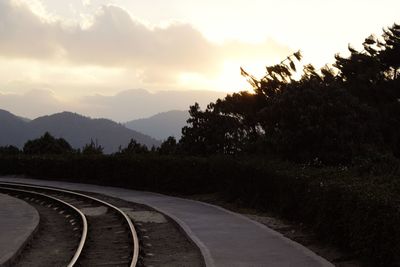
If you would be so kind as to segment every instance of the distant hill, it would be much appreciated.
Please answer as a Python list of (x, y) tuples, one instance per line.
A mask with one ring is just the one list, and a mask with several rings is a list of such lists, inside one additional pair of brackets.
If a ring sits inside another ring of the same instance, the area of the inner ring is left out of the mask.
[(31, 120), (31, 119), (19, 116), (18, 117), (18, 118), (25, 122), (30, 122)]
[(53, 136), (65, 138), (74, 148), (81, 148), (91, 140), (97, 140), (99, 144), (103, 146), (105, 153), (111, 153), (117, 151), (119, 146), (125, 147), (131, 138), (149, 147), (153, 146), (157, 146), (161, 143), (153, 138), (133, 130), (129, 129), (122, 125), (107, 119), (93, 119), (73, 113), (67, 112), (59, 113), (48, 116), (40, 117), (31, 121), (27, 121), (6, 111), (0, 110), (0, 146), (11, 145), (22, 147), (27, 140), (39, 137), (46, 131), (50, 132)]
[(141, 89), (133, 89), (122, 91), (114, 95), (103, 95), (99, 94), (84, 96), (74, 100), (74, 106), (69, 102), (60, 101), (58, 97), (51, 91), (45, 90), (35, 90), (29, 91), (24, 94), (5, 94), (0, 92), (0, 107), (13, 113), (32, 119), (37, 117), (60, 112), (66, 110), (72, 110), (80, 114), (84, 114), (96, 118), (108, 118), (118, 122), (125, 122), (136, 119), (147, 118), (155, 114), (171, 110), (188, 110), (190, 105), (193, 105), (196, 101), (204, 109), (210, 102), (214, 102), (219, 98), (224, 98), (227, 92), (201, 91), (186, 90), (176, 91), (164, 91), (152, 92)]
[(0, 146), (5, 145), (12, 145), (16, 146), (21, 147), (31, 135), (30, 130), (28, 123), (21, 118), (16, 116), (9, 112), (4, 110), (0, 110)]
[(170, 136), (174, 136), (178, 141), (181, 137), (181, 130), (186, 124), (186, 122), (189, 117), (188, 111), (173, 110), (166, 112), (157, 114), (151, 117), (143, 119), (133, 120), (126, 123), (125, 122), (125, 126), (133, 130), (141, 132), (159, 140), (165, 140)]

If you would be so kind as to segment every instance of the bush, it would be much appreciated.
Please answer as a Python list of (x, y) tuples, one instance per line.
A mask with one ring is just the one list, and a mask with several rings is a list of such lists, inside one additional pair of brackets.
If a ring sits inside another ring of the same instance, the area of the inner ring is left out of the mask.
[(11, 145), (9, 146), (0, 147), (0, 155), (7, 156), (14, 156), (19, 154), (22, 152), (16, 147)]
[(60, 179), (65, 181), (90, 183), (166, 193), (193, 194), (219, 192), (231, 199), (238, 200), (250, 207), (274, 212), (289, 219), (301, 222), (311, 227), (320, 238), (352, 252), (372, 266), (395, 266), (400, 264), (400, 228), (399, 196), (400, 184), (397, 174), (382, 179), (371, 174), (364, 177), (357, 176), (359, 169), (349, 170), (342, 168), (319, 169), (286, 163), (235, 158), (219, 157), (205, 158), (191, 157), (158, 156), (150, 154), (127, 157), (97, 155), (87, 156), (80, 155), (58, 156), (34, 156), (0, 157), (0, 174), (21, 174), (43, 179)]

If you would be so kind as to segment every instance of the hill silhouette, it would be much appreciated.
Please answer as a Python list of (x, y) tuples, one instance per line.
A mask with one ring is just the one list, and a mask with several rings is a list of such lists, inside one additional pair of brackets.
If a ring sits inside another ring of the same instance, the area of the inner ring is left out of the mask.
[(165, 140), (170, 136), (174, 136), (178, 141), (181, 136), (181, 129), (186, 125), (186, 121), (189, 117), (188, 111), (174, 110), (170, 111), (157, 114), (148, 118), (133, 120), (126, 123), (125, 122), (125, 126), (133, 130), (135, 130), (153, 137), (159, 140)]
[(113, 95), (103, 95), (99, 94), (83, 96), (75, 99), (73, 105), (69, 102), (60, 101), (57, 95), (53, 92), (49, 90), (32, 90), (22, 94), (0, 93), (0, 108), (22, 116), (31, 119), (50, 114), (58, 113), (67, 110), (69, 110), (95, 118), (108, 118), (117, 122), (125, 122), (143, 118), (147, 118), (155, 114), (171, 110), (187, 110), (194, 102), (198, 102), (201, 106), (205, 106), (216, 99), (224, 97), (227, 93), (221, 92), (201, 90), (196, 91), (192, 90), (182, 91), (164, 91), (152, 92), (142, 89), (132, 89), (122, 91)]
[(47, 132), (56, 137), (61, 137), (65, 139), (75, 148), (81, 148), (92, 140), (97, 140), (104, 148), (104, 153), (109, 153), (116, 152), (120, 146), (124, 147), (129, 143), (130, 139), (135, 139), (136, 141), (149, 147), (153, 146), (157, 146), (161, 143), (157, 140), (139, 132), (129, 129), (122, 125), (107, 119), (93, 119), (74, 113), (68, 112), (64, 112), (38, 118), (31, 121), (27, 121), (7, 111), (0, 110), (0, 123), (1, 127), (0, 136), (0, 146), (10, 145), (14, 145), (21, 148), (27, 140), (37, 138)]
[(4, 110), (0, 110), (0, 146), (7, 145), (13, 145), (18, 147), (22, 147), (27, 140), (31, 136), (28, 123), (19, 117), (9, 112)]

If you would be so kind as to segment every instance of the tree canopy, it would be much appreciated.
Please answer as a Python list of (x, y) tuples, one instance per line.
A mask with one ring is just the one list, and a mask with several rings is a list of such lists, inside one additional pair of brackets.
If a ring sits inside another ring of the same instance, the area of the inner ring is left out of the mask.
[(330, 164), (339, 164), (348, 163), (360, 156), (364, 156), (372, 150), (400, 156), (400, 81), (399, 77), (400, 67), (400, 26), (396, 24), (385, 30), (381, 37), (369, 36), (363, 43), (364, 50), (359, 51), (349, 46), (350, 57), (342, 57), (337, 54), (335, 64), (317, 70), (311, 65), (303, 65), (302, 76), (298, 78), (298, 70), (302, 56), (300, 52), (292, 54), (278, 64), (266, 67), (266, 73), (263, 78), (257, 79), (242, 69), (242, 73), (253, 87), (253, 92), (238, 92), (209, 104), (203, 112), (197, 103), (190, 107), (188, 125), (182, 129), (182, 138), (179, 143), (180, 150), (185, 153), (202, 155), (217, 154), (241, 154), (246, 153), (273, 154), (283, 158), (303, 162), (308, 162), (318, 159)]
[(80, 152), (84, 155), (103, 155), (103, 152), (104, 148), (99, 144), (98, 143), (96, 139), (96, 142), (91, 139), (90, 143), (86, 144), (82, 149), (82, 152)]
[(44, 135), (37, 139), (30, 140), (24, 144), (23, 151), (26, 154), (38, 154), (36, 155), (45, 154), (63, 154), (75, 152), (74, 151), (71, 146), (65, 139), (61, 138), (54, 138), (50, 133), (46, 132)]
[(21, 153), (20, 149), (14, 146), (11, 145), (9, 146), (0, 147), (0, 155), (17, 155)]
[(120, 149), (120, 151), (116, 154), (126, 156), (140, 154), (145, 154), (149, 152), (147, 147), (146, 146), (139, 143), (135, 140), (133, 139), (132, 138), (126, 148)]

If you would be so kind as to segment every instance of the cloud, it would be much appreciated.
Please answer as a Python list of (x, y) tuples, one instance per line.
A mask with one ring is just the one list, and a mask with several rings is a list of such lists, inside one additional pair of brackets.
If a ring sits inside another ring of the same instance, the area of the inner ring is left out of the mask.
[[(142, 80), (150, 83), (156, 80), (166, 80), (173, 79), (180, 72), (202, 73), (208, 75), (215, 74), (221, 67), (224, 60), (229, 57), (233, 58), (250, 56), (255, 57), (261, 55), (277, 53), (286, 55), (290, 52), (288, 48), (271, 40), (259, 45), (236, 42), (223, 45), (218, 45), (209, 41), (196, 29), (189, 24), (174, 22), (165, 27), (156, 26), (151, 27), (133, 17), (124, 9), (113, 5), (103, 6), (91, 17), (91, 23), (86, 22), (83, 28), (80, 23), (66, 25), (61, 19), (46, 20), (34, 12), (26, 5), (10, 0), (0, 1), (0, 56), (16, 58), (33, 58), (40, 61), (49, 60), (67, 62), (73, 65), (95, 65), (119, 67), (134, 69), (141, 74)], [(84, 1), (86, 5), (91, 1)]]
[(59, 30), (58, 26), (54, 24), (50, 24), (41, 20), (39, 16), (33, 13), (33, 11), (23, 4), (17, 4), (8, 0), (0, 1), (0, 51), (2, 57), (29, 58), (49, 58), (54, 56), (58, 46), (59, 46), (58, 40), (55, 39), (56, 34)]
[(204, 108), (208, 104), (215, 101), (219, 98), (224, 97), (227, 93), (210, 91), (161, 91), (153, 93), (146, 90), (138, 89), (124, 91), (112, 96), (95, 95), (84, 97), (80, 100), (81, 104), (81, 112), (96, 117), (102, 117), (111, 118), (122, 122), (140, 118), (146, 118), (158, 113), (173, 110), (189, 110), (189, 106), (197, 102)]
[(188, 24), (174, 23), (165, 28), (156, 27), (151, 28), (135, 20), (124, 10), (115, 6), (103, 6), (94, 19), (91, 27), (84, 29), (77, 27), (61, 36), (62, 45), (66, 52), (68, 60), (81, 64), (97, 64), (107, 66), (121, 66), (140, 70), (144, 77), (156, 75), (170, 76), (177, 72), (184, 70), (192, 72), (213, 72), (219, 63), (218, 48), (209, 42), (196, 30)]
[(163, 91), (152, 93), (146, 90), (137, 89), (135, 90), (126, 90), (114, 95), (108, 96), (98, 94), (81, 97), (69, 102), (60, 100), (52, 91), (46, 90), (31, 90), (24, 94), (0, 94), (0, 108), (11, 112), (17, 115), (33, 119), (40, 116), (47, 115), (64, 111), (70, 111), (97, 118), (107, 118), (121, 122), (125, 122), (130, 120), (148, 117), (158, 113), (173, 110), (188, 110), (190, 106), (197, 102), (203, 107), (219, 98), (223, 97), (227, 94), (221, 92), (205, 91)]
[(82, 4), (85, 6), (90, 6), (91, 4), (91, 0), (82, 0)]
[(0, 109), (3, 109), (24, 117), (33, 118), (44, 115), (63, 111), (68, 106), (61, 101), (57, 99), (53, 92), (46, 90), (32, 90), (24, 94), (4, 94), (0, 93)]

